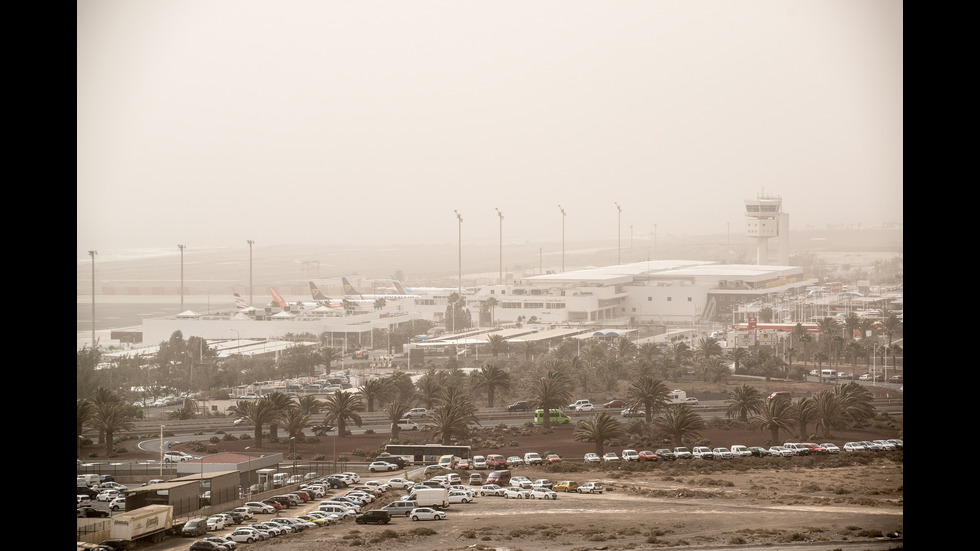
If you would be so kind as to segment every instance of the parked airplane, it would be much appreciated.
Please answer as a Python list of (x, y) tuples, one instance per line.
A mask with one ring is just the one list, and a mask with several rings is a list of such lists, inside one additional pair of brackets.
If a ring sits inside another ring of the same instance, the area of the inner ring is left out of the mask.
[(411, 293), (434, 294), (447, 294), (459, 291), (456, 287), (451, 288), (429, 287), (421, 287), (405, 288), (394, 275), (390, 276), (397, 294), (404, 296)]
[(236, 308), (239, 310), (246, 310), (251, 308), (236, 291), (234, 294)]
[(355, 297), (371, 300), (381, 298), (387, 300), (397, 300), (407, 298), (418, 298), (420, 295), (410, 294), (363, 294), (354, 289), (353, 287), (346, 277), (342, 277), (343, 285), (346, 297), (350, 298)]
[(312, 280), (309, 283), (313, 300), (319, 304), (333, 308), (343, 308), (343, 302), (339, 300), (329, 298), (321, 292), (317, 285)]
[(273, 298), (274, 302), (278, 304), (283, 310), (289, 310), (290, 306), (297, 306), (303, 308), (315, 308), (322, 304), (318, 302), (293, 302), (291, 303), (287, 301), (282, 296), (275, 287), (270, 287), (269, 290)]

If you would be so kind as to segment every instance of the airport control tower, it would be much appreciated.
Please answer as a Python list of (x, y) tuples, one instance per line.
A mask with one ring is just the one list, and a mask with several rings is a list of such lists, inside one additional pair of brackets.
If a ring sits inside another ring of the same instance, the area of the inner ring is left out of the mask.
[(747, 223), (747, 236), (756, 238), (757, 244), (757, 265), (769, 265), (768, 239), (777, 237), (779, 245), (779, 254), (778, 265), (789, 266), (788, 227), (788, 214), (781, 212), (781, 197), (767, 197), (763, 195), (754, 199), (745, 200)]

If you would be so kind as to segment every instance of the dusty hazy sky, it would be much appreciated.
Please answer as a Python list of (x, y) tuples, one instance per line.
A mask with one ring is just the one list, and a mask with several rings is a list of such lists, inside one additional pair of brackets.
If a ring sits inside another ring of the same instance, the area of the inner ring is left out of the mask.
[(77, 251), (164, 247), (243, 246), (249, 238), (261, 243), (458, 243), (456, 208), (463, 217), (462, 241), (496, 242), (501, 226), (495, 208), (502, 212), (504, 241), (561, 241), (561, 205), (566, 209), (565, 230), (568, 242), (593, 236), (616, 239), (617, 231), (687, 233), (744, 232), (744, 200), (764, 194), (781, 196), (793, 229), (843, 224), (870, 226), (903, 222), (903, 2), (891, 0), (409, 1), (82, 0), (77, 2)]

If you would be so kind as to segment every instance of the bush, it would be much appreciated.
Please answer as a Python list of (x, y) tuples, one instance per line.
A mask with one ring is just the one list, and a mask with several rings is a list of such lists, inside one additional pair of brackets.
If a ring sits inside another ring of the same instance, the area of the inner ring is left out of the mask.
[(216, 443), (220, 442), (220, 438), (217, 436), (211, 436), (208, 441), (213, 444), (218, 444)]

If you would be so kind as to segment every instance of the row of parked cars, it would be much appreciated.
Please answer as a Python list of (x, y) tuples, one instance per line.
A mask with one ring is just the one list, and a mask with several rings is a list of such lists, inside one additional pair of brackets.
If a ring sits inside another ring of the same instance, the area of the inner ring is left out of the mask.
[(835, 454), (842, 452), (875, 451), (891, 451), (903, 449), (903, 441), (899, 439), (849, 442), (840, 447), (833, 443), (788, 442), (767, 448), (755, 446), (734, 445), (730, 447), (717, 447), (713, 448), (705, 446), (662, 448), (654, 451), (626, 449), (619, 454), (609, 452), (600, 457), (597, 453), (586, 453), (583, 460), (587, 463), (594, 463), (628, 461), (670, 461), (680, 459), (730, 459), (743, 457), (792, 456)]

